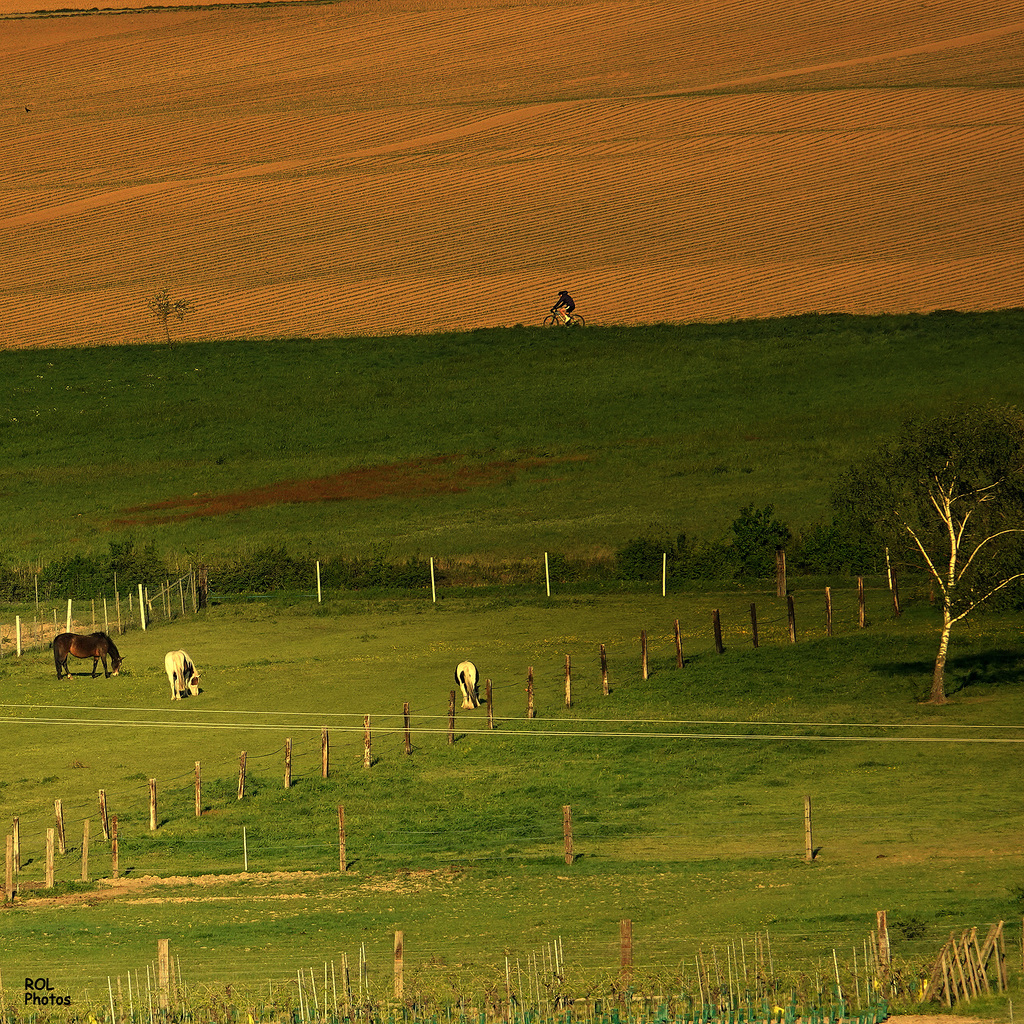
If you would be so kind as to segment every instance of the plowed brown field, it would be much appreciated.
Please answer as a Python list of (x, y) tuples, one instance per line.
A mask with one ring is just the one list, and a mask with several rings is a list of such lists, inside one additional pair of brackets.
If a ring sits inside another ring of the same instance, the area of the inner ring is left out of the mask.
[[(1023, 306), (1021, 264), (1024, 242), (1024, 20), (1018, 4), (996, 0), (839, 0), (835, 3), (625, 0), (353, 0), (333, 3), (16, 17), (0, 19), (0, 253), (0, 346), (15, 347), (160, 340), (161, 330), (145, 304), (162, 287), (196, 307), (171, 333), (189, 338), (380, 333), (539, 322), (561, 286), (571, 290), (589, 323), (709, 319), (832, 310), (859, 312)], [(1, 0), (0, 13), (40, 4)]]

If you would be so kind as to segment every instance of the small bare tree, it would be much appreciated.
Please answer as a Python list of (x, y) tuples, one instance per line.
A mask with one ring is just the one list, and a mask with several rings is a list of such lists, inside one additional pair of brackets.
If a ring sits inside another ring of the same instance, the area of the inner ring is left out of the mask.
[(148, 301), (148, 308), (163, 326), (167, 342), (170, 344), (169, 321), (172, 316), (180, 322), (184, 319), (186, 313), (193, 311), (194, 305), (191, 301), (183, 299), (172, 299), (167, 288), (164, 288)]
[(928, 419), (908, 422), (897, 440), (886, 444), (848, 473), (841, 487), (847, 510), (900, 554), (907, 563), (924, 569), (933, 581), (941, 600), (942, 623), (929, 700), (936, 705), (947, 702), (944, 677), (951, 629), (992, 597), (1024, 578), (1024, 417), (1014, 408), (966, 408)]

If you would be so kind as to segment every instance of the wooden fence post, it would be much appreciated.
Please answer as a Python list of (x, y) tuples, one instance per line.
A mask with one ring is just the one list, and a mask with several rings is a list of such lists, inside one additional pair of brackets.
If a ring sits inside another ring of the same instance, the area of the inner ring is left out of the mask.
[(237, 795), (238, 800), (243, 799), (245, 788), (246, 762), (246, 750), (240, 751), (239, 768), (239, 775)]
[(194, 789), (195, 805), (194, 809), (196, 818), (201, 817), (202, 813), (201, 784), (201, 762), (197, 761), (194, 764)]
[(721, 655), (724, 651), (722, 636), (720, 617), (720, 612), (718, 608), (712, 610), (712, 620), (715, 643), (717, 653)]
[(832, 600), (831, 590), (830, 586), (825, 586), (826, 630), (828, 637), (833, 637), (833, 623)]
[(565, 863), (571, 865), (574, 861), (574, 855), (572, 825), (571, 805), (563, 805), (563, 825), (564, 853)]
[(170, 970), (169, 939), (159, 939), (158, 945), (157, 985), (158, 991), (158, 1005), (161, 1010), (168, 1010), (170, 1003), (169, 995), (170, 991)]
[(6, 834), (6, 863), (5, 886), (5, 900), (10, 903), (14, 898), (14, 859), (13, 838), (13, 834)]
[(14, 867), (15, 874), (20, 874), (21, 869), (20, 844), (20, 817), (14, 816), (12, 820), (12, 828)]
[(678, 618), (674, 620), (674, 639), (675, 643), (677, 668), (681, 669), (683, 666), (683, 661), (681, 643), (681, 635), (679, 622)]
[(486, 695), (488, 719), (488, 729), (494, 730), (493, 713), (493, 691), (491, 678), (487, 678), (485, 683), (486, 689)]
[(527, 695), (527, 718), (532, 720), (535, 716), (534, 697), (534, 689), (533, 666), (528, 667), (528, 673), (526, 689)]
[(55, 844), (55, 829), (49, 827), (46, 831), (45, 875), (45, 887), (49, 889), (54, 887), (54, 866)]
[(641, 656), (642, 680), (648, 680), (648, 669), (647, 635), (645, 630), (641, 630), (640, 638), (641, 642)]
[(321, 770), (323, 779), (329, 778), (329, 735), (327, 727), (322, 727), (321, 738)]
[(363, 764), (364, 768), (369, 769), (372, 764), (372, 753), (371, 734), (370, 715), (364, 715), (364, 753)]
[(288, 737), (285, 742), (284, 759), (284, 789), (290, 789), (292, 778), (292, 740)]
[(112, 867), (112, 877), (115, 879), (119, 878), (118, 823), (117, 815), (112, 815), (110, 821), (110, 832)]
[(811, 796), (806, 795), (804, 799), (805, 847), (805, 861), (810, 862), (814, 856), (812, 838)]
[(857, 581), (858, 591), (858, 606), (859, 628), (865, 628), (866, 622), (865, 590), (863, 577), (858, 577)]
[(404, 952), (404, 932), (397, 930), (394, 934), (394, 996), (396, 1000), (401, 1000), (404, 996), (404, 979), (403, 974)]
[(606, 645), (602, 643), (600, 646), (601, 670), (602, 680), (602, 690), (603, 696), (609, 696), (609, 690)]
[(565, 705), (567, 708), (571, 706), (571, 668), (570, 655), (566, 653), (565, 658)]
[(339, 804), (338, 809), (339, 856), (339, 867), (341, 872), (345, 873), (347, 869), (346, 834), (344, 806)]
[(100, 789), (99, 792), (99, 810), (101, 821), (101, 828), (104, 841), (109, 841), (110, 837), (106, 797), (105, 790)]
[(403, 706), (404, 734), (404, 747), (406, 755), (411, 755), (412, 751), (410, 725), (410, 712), (409, 703), (405, 702)]
[(150, 797), (149, 802), (150, 831), (154, 833), (157, 829), (157, 786), (156, 779), (151, 778), (149, 781), (149, 793)]
[(796, 643), (795, 605), (793, 596), (788, 594), (787, 596), (787, 605), (789, 628), (789, 634), (791, 643)]
[(86, 883), (89, 879), (88, 863), (89, 853), (90, 831), (91, 821), (87, 817), (83, 824), (83, 835), (81, 857), (81, 880)]
[(787, 592), (786, 561), (785, 549), (781, 546), (776, 548), (777, 597), (785, 597)]
[(633, 962), (632, 920), (623, 918), (620, 922), (620, 967), (621, 983), (624, 987), (628, 987), (632, 980)]
[(55, 823), (58, 845), (58, 849), (61, 854), (66, 854), (66, 848), (65, 827), (62, 802), (62, 799), (57, 799), (54, 804), (55, 810)]
[(753, 649), (759, 648), (759, 643), (757, 617), (756, 604), (752, 602), (750, 605), (750, 615), (752, 642)]
[(453, 689), (450, 694), (448, 713), (448, 728), (447, 741), (448, 745), (453, 745), (455, 741), (454, 737), (455, 723), (455, 692)]
[(887, 923), (887, 911), (882, 910), (876, 912), (878, 939), (878, 958), (879, 968), (882, 975), (882, 992), (884, 997), (888, 998), (889, 994), (890, 964), (890, 947)]

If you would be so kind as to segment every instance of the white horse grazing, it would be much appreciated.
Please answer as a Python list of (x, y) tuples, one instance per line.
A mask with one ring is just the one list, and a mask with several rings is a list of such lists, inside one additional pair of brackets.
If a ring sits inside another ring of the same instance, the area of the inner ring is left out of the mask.
[(473, 662), (465, 661), (458, 664), (455, 673), (455, 679), (461, 690), (463, 696), (462, 709), (473, 709), (480, 705), (478, 688), (479, 680), (479, 673)]
[(171, 700), (181, 699), (186, 689), (191, 696), (197, 696), (200, 690), (198, 681), (201, 674), (190, 657), (183, 649), (166, 653), (165, 659), (165, 668), (171, 688)]

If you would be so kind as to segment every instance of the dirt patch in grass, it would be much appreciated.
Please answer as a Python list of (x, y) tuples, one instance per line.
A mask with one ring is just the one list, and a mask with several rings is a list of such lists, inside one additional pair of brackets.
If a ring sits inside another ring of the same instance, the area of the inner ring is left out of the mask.
[(131, 507), (113, 521), (114, 526), (150, 525), (239, 512), (258, 507), (292, 503), (312, 503), (465, 492), (470, 489), (507, 483), (520, 471), (567, 460), (534, 458), (470, 464), (454, 454), (398, 463), (363, 467), (316, 479), (284, 481), (226, 494), (197, 494), (172, 498), (156, 503)]

